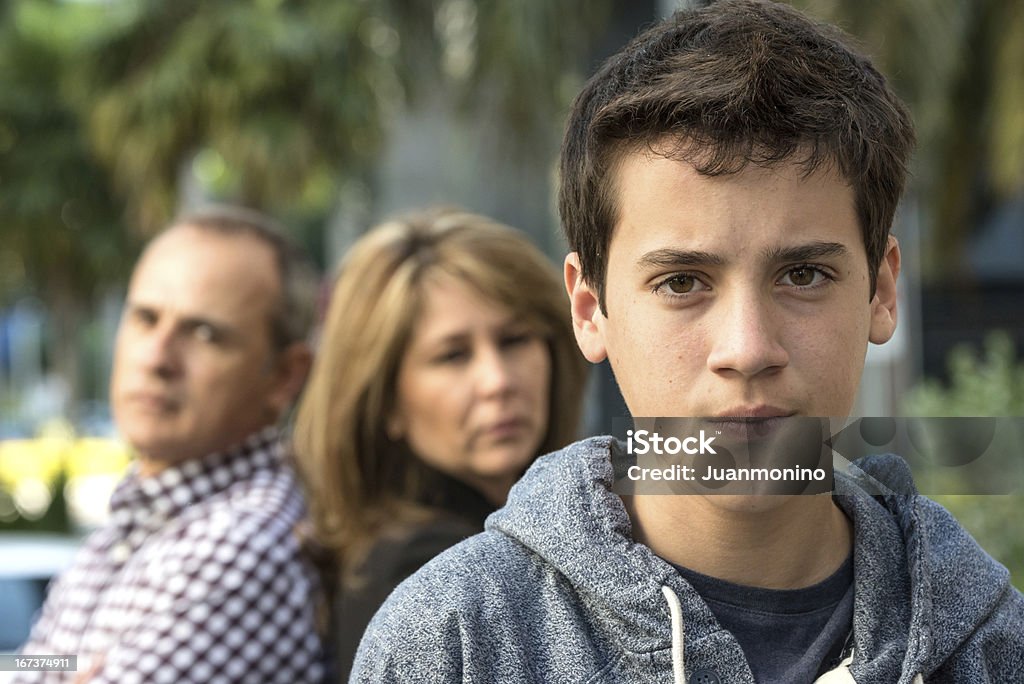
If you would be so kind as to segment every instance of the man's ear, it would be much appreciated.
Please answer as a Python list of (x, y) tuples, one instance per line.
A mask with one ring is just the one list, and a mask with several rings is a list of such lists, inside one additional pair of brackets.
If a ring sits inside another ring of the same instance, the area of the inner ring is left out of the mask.
[(273, 386), (267, 398), (268, 405), (274, 410), (277, 417), (283, 416), (301, 392), (312, 365), (313, 355), (311, 348), (306, 342), (293, 342), (277, 355), (273, 372), (275, 376)]
[(897, 325), (897, 296), (896, 283), (900, 272), (901, 258), (898, 242), (895, 237), (889, 236), (885, 253), (879, 267), (876, 282), (875, 292), (870, 304), (871, 314), (869, 340), (876, 344), (883, 344), (891, 338)]
[(583, 277), (578, 253), (572, 252), (565, 257), (564, 268), (565, 285), (570, 301), (573, 327), (578, 346), (586, 359), (593, 363), (599, 363), (608, 357), (602, 328), (604, 316), (601, 311), (598, 292)]

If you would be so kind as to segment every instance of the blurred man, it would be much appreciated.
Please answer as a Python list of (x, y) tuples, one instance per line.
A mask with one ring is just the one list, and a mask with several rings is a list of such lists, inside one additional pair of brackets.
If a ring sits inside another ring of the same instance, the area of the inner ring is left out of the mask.
[[(857, 392), (867, 345), (885, 343), (895, 331), (900, 250), (890, 232), (914, 138), (909, 114), (868, 59), (850, 49), (838, 31), (811, 21), (783, 3), (722, 0), (679, 13), (643, 33), (604, 65), (583, 89), (570, 115), (561, 155), (560, 213), (570, 247), (564, 270), (578, 345), (590, 361), (609, 360), (630, 412), (635, 417), (698, 417), (717, 428), (709, 434), (757, 438), (811, 417), (848, 416)], [(440, 556), (396, 589), (366, 630), (352, 675), (358, 682), (654, 682), (743, 684), (1024, 682), (1024, 601), (1002, 568), (940, 507), (903, 485), (875, 498), (864, 482), (905, 480), (906, 466), (896, 457), (880, 458), (835, 479), (835, 494), (778, 496), (736, 491), (727, 477), (717, 482), (729, 495), (694, 488), (685, 494), (615, 493), (616, 465), (626, 445), (601, 436), (540, 458), (511, 491), (506, 507), (488, 518), (485, 531)], [(726, 465), (725, 457), (700, 433), (711, 463)]]
[[(111, 388), (113, 411), (120, 432), (136, 454), (136, 462), (111, 499), (111, 523), (90, 536), (71, 569), (55, 583), (23, 654), (77, 654), (79, 671), (59, 681), (117, 682), (319, 682), (324, 672), (313, 611), (317, 582), (301, 556), (292, 530), (304, 512), (303, 500), (276, 425), (301, 390), (312, 357), (306, 339), (313, 320), (315, 284), (311, 270), (268, 220), (254, 212), (218, 207), (181, 218), (149, 244), (134, 271), (116, 341)], [(54, 681), (57, 676), (22, 673), (17, 682)]]

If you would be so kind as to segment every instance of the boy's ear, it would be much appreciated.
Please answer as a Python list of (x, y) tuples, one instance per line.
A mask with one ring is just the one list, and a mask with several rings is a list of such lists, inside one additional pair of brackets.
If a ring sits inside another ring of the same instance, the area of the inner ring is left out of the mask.
[(897, 298), (896, 283), (899, 275), (901, 263), (901, 256), (898, 242), (895, 237), (889, 236), (885, 253), (879, 267), (876, 282), (875, 293), (870, 303), (871, 315), (869, 339), (872, 343), (879, 344), (885, 343), (893, 336), (897, 323)]
[(570, 300), (573, 328), (577, 343), (584, 357), (592, 363), (599, 363), (607, 357), (607, 353), (603, 332), (604, 315), (601, 311), (598, 292), (583, 277), (578, 253), (572, 252), (565, 257), (564, 268), (565, 285)]

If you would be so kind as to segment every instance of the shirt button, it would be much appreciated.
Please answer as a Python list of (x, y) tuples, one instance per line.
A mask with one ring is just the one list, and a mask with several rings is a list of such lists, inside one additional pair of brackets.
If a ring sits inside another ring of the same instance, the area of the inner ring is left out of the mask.
[(122, 542), (115, 545), (111, 551), (111, 556), (114, 561), (119, 564), (125, 563), (131, 557), (131, 547), (126, 543)]
[(720, 679), (715, 671), (706, 669), (699, 669), (693, 673), (693, 676), (687, 681), (693, 684), (720, 684)]

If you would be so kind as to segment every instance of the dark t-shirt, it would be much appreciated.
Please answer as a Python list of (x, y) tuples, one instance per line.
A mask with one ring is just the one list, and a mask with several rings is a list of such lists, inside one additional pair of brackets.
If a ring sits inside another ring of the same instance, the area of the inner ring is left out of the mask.
[(819, 674), (834, 667), (841, 658), (851, 632), (853, 605), (853, 563), (851, 555), (834, 574), (816, 585), (796, 590), (774, 590), (738, 585), (675, 566), (680, 573), (701, 595), (721, 625), (735, 636), (746, 656), (758, 684), (796, 684), (813, 682)]

